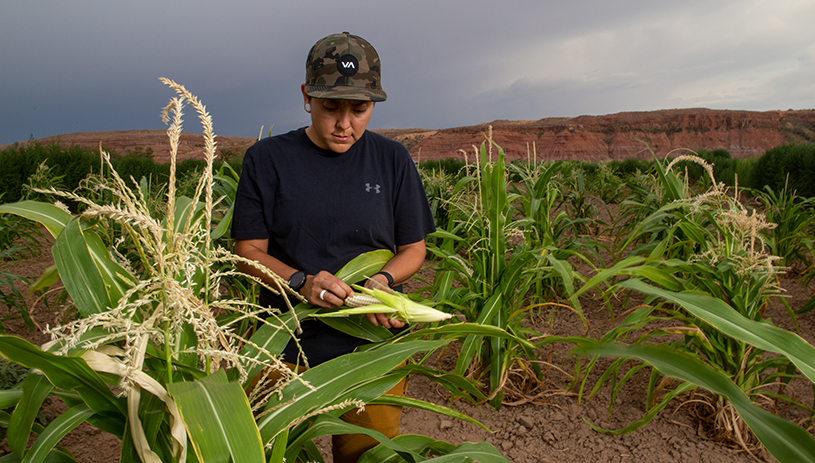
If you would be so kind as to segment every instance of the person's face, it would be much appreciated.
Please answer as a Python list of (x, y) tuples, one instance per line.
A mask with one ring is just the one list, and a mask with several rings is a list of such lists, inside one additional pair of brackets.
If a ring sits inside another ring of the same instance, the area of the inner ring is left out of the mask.
[(345, 153), (362, 136), (365, 131), (372, 113), (374, 102), (367, 101), (324, 99), (307, 97), (304, 93), (305, 102), (311, 104), (311, 124), (306, 130), (308, 137), (319, 147), (338, 153)]

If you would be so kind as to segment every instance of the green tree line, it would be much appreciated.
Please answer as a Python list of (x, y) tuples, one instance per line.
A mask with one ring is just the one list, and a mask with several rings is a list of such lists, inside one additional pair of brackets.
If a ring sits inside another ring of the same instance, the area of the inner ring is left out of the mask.
[[(12, 202), (21, 200), (24, 194), (23, 187), (31, 176), (37, 172), (39, 166), (44, 163), (49, 168), (52, 176), (60, 179), (62, 185), (65, 189), (72, 190), (76, 189), (82, 180), (92, 173), (99, 174), (101, 167), (98, 148), (85, 148), (77, 146), (64, 146), (56, 143), (44, 144), (34, 142), (26, 144), (13, 144), (0, 151), (0, 189), (2, 196), (2, 202)], [(169, 163), (157, 163), (144, 151), (137, 149), (123, 154), (111, 152), (111, 165), (126, 181), (133, 177), (137, 182), (143, 177), (151, 180), (154, 185), (166, 184), (169, 177), (170, 167)], [(207, 166), (203, 159), (188, 159), (177, 163), (177, 182), (183, 182), (201, 172)], [(241, 161), (226, 161), (239, 173), (241, 168)], [(215, 162), (215, 169), (219, 169), (223, 162)]]

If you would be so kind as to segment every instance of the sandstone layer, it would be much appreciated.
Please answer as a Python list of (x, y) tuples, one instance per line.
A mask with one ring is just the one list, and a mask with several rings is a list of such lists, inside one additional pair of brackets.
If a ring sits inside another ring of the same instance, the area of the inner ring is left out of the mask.
[[(481, 145), (491, 127), (492, 137), (504, 150), (508, 160), (528, 159), (545, 160), (572, 160), (596, 162), (634, 157), (651, 158), (650, 150), (660, 158), (676, 150), (706, 150), (727, 149), (733, 157), (742, 158), (762, 155), (765, 151), (781, 144), (805, 141), (815, 142), (815, 110), (769, 111), (765, 112), (706, 109), (702, 108), (620, 113), (600, 116), (582, 116), (571, 118), (546, 118), (534, 121), (496, 121), (479, 125), (438, 130), (408, 129), (378, 130), (381, 134), (402, 142), (410, 151), (414, 159), (420, 161), (450, 158), (474, 159), (474, 148)], [(44, 138), (37, 141), (44, 143), (55, 142), (85, 146), (98, 146), (100, 141), (105, 148), (124, 153), (140, 148), (144, 151), (152, 150), (155, 161), (164, 162), (169, 161), (169, 143), (164, 130), (134, 130), (126, 131), (77, 133)], [(203, 136), (184, 133), (177, 153), (179, 159), (202, 158)], [(239, 154), (254, 142), (255, 138), (217, 136), (218, 149)]]
[(572, 118), (547, 118), (534, 121), (497, 121), (476, 126), (454, 128), (435, 131), (394, 134), (394, 138), (402, 140), (410, 149), (414, 157), (423, 160), (463, 157), (465, 151), (471, 160), (474, 155), (474, 146), (480, 146), (491, 125), (493, 140), (503, 148), (509, 160), (518, 159), (604, 161), (634, 157), (649, 158), (651, 149), (658, 156), (664, 156), (674, 150), (704, 150), (727, 149), (732, 157), (741, 158), (762, 155), (766, 150), (781, 144), (815, 140), (815, 110), (779, 111), (762, 112), (700, 109), (682, 109), (645, 112), (627, 112), (601, 116), (583, 116)]

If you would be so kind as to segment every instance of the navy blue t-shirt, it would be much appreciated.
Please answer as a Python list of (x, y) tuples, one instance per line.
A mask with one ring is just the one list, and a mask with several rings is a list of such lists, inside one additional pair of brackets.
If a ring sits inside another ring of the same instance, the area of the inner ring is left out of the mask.
[[(260, 140), (246, 151), (235, 203), (232, 231), (233, 239), (269, 239), (268, 253), (288, 265), (313, 275), (324, 269), (333, 274), (358, 255), (372, 250), (387, 249), (395, 252), (397, 246), (418, 242), (435, 230), (433, 219), (419, 175), (407, 150), (400, 143), (368, 131), (344, 154), (322, 149), (312, 143), (302, 128), (285, 134)], [(337, 331), (318, 321), (305, 321), (300, 343), (313, 366), (350, 351), (365, 342)], [(262, 287), (259, 304), (284, 309), (285, 305)], [(292, 348), (285, 351), (287, 361), (294, 362)]]

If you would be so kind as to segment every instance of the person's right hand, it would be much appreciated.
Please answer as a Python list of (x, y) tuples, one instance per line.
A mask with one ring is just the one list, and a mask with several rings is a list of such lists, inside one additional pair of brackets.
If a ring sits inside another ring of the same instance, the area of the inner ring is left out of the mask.
[(320, 307), (329, 308), (335, 308), (343, 305), (345, 298), (350, 297), (353, 293), (352, 288), (343, 281), (329, 272), (325, 271), (321, 271), (313, 276), (309, 275), (303, 288), (299, 292), (311, 303)]
[[(381, 313), (377, 313), (373, 314), (365, 314), (365, 316), (370, 321), (373, 326), (382, 326), (388, 329), (395, 328), (401, 328), (405, 326), (405, 323), (399, 320), (393, 319), (388, 317), (389, 314)], [(382, 275), (374, 275), (365, 282), (365, 287), (371, 289), (377, 289), (389, 292), (393, 292), (388, 286), (388, 281), (386, 277)]]

